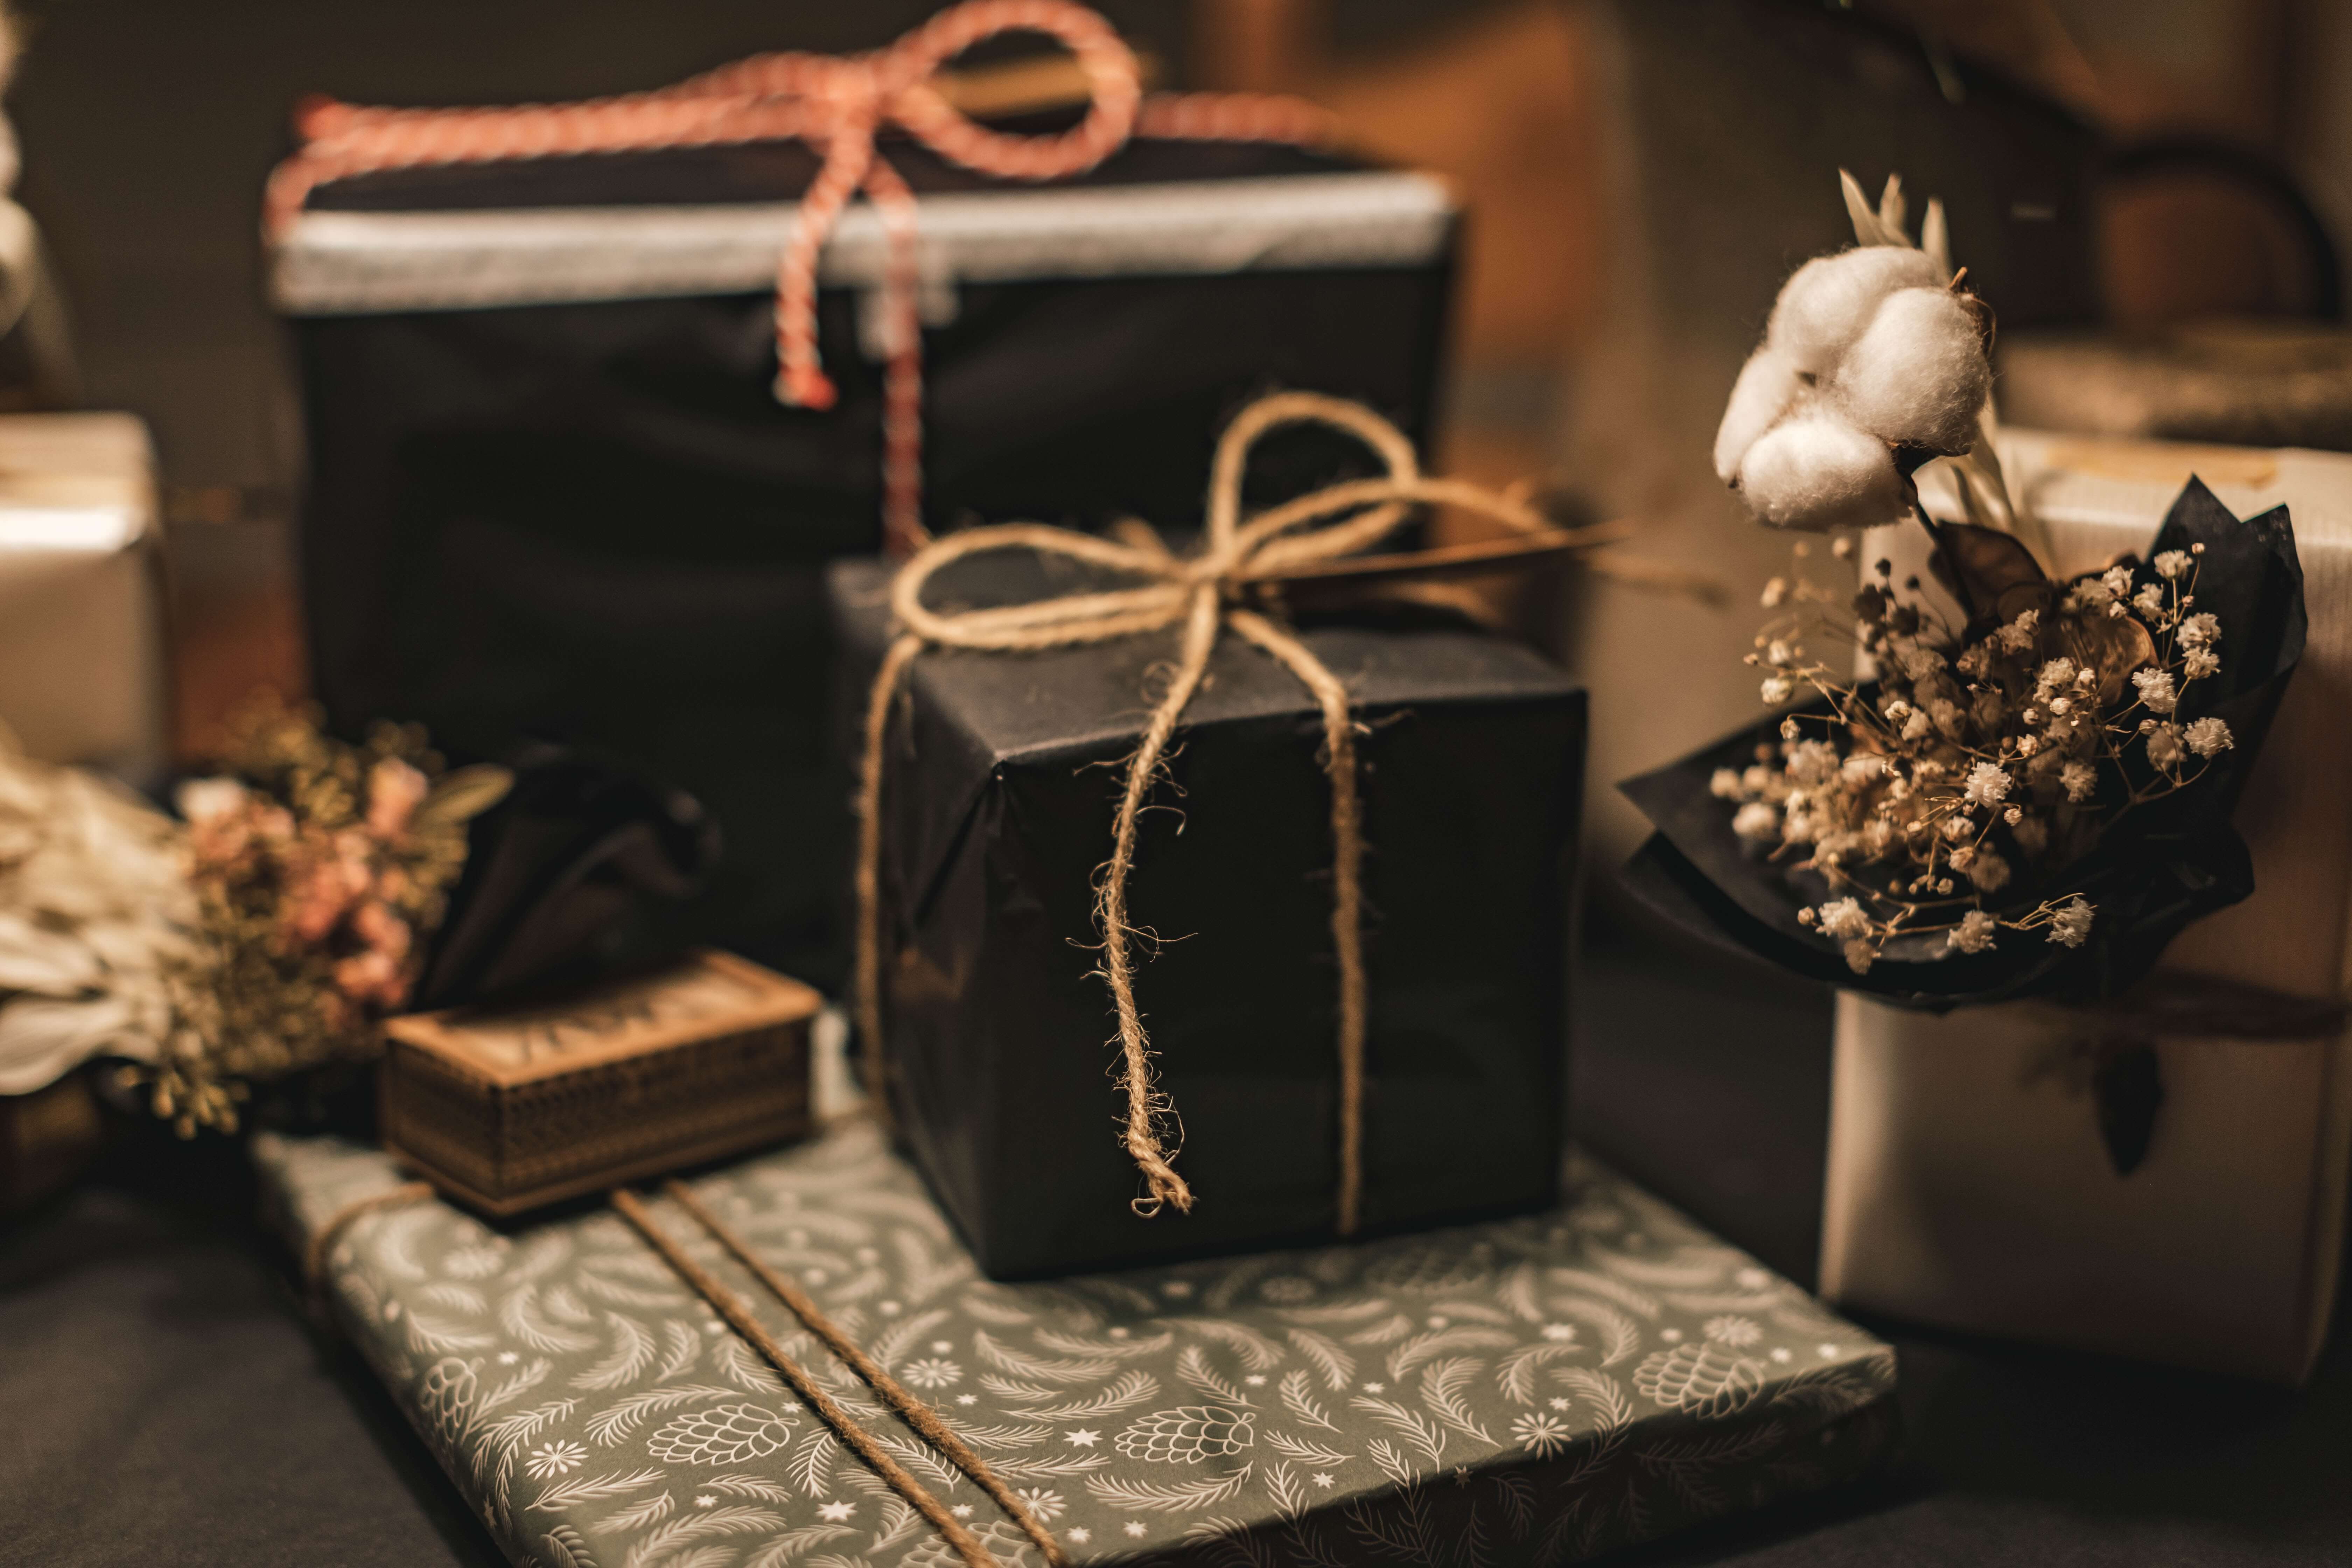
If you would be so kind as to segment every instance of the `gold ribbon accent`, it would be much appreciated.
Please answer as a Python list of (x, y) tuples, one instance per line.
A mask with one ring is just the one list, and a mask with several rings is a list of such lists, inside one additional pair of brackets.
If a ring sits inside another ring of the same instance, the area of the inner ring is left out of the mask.
[[(1164, 1131), (1174, 1107), (1154, 1083), (1150, 1047), (1135, 999), (1128, 889), (1134, 865), (1139, 819), (1181, 716), (1203, 680), (1220, 637), (1228, 629), (1282, 663), (1316, 699), (1323, 713), (1334, 854), (1331, 928), (1338, 958), (1339, 1157), (1337, 1231), (1353, 1235), (1360, 1221), (1367, 984), (1362, 949), (1361, 831), (1352, 719), (1347, 688), (1291, 630), (1251, 604), (1276, 609), (1283, 586), (1352, 574), (1348, 558), (1392, 534), (1418, 502), (1454, 506), (1504, 524), (1521, 538), (1476, 556), (1479, 570), (1504, 570), (1623, 536), (1622, 524), (1562, 531), (1516, 497), (1465, 482), (1422, 477), (1411, 442), (1391, 424), (1361, 405), (1317, 394), (1269, 395), (1244, 410), (1222, 434), (1212, 468), (1205, 542), (1199, 554), (1178, 557), (1139, 524), (1121, 541), (1034, 523), (977, 527), (937, 539), (914, 554), (892, 578), (891, 606), (898, 627), (870, 689), (858, 795), (856, 1002), (869, 1089), (887, 1109), (880, 994), (879, 879), (882, 791), (888, 714), (909, 666), (929, 647), (1020, 654), (1086, 646), (1175, 628), (1181, 637), (1175, 669), (1127, 764), (1108, 859), (1100, 875), (1094, 915), (1122, 1049), (1123, 1142), (1147, 1184), (1132, 1206), (1143, 1216), (1194, 1204)], [(1141, 579), (1139, 586), (961, 612), (934, 611), (922, 592), (938, 571), (963, 558), (1010, 549), (1058, 556)], [(1385, 476), (1332, 485), (1242, 521), (1241, 485), (1249, 451), (1269, 430), (1288, 424), (1319, 424), (1356, 437), (1382, 460)], [(1460, 567), (1459, 548), (1381, 557), (1380, 576), (1407, 574), (1419, 556), (1433, 570)]]

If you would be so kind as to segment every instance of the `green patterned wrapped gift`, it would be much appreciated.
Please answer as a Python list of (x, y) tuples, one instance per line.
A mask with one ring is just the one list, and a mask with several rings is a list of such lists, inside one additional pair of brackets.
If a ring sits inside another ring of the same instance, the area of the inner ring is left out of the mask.
[[(1558, 1563), (1857, 1474), (1883, 1454), (1893, 1435), (1894, 1352), (1612, 1173), (1581, 1168), (1571, 1205), (1552, 1214), (1364, 1244), (1013, 1287), (982, 1279), (919, 1183), (868, 1121), (849, 1120), (812, 1143), (759, 1157), (692, 1184), (703, 1205), (944, 1419), (1026, 1502), (1076, 1563)], [(943, 1538), (837, 1438), (629, 1224), (607, 1208), (509, 1231), (409, 1192), (387, 1156), (343, 1142), (259, 1137), (256, 1152), (293, 1241), (319, 1256), (325, 1300), (510, 1557), (546, 1568), (866, 1568), (955, 1563)], [(667, 1199), (648, 1204), (697, 1262), (751, 1303), (783, 1347), (1005, 1564), (1038, 1564), (1040, 1552), (978, 1487), (905, 1426)]]

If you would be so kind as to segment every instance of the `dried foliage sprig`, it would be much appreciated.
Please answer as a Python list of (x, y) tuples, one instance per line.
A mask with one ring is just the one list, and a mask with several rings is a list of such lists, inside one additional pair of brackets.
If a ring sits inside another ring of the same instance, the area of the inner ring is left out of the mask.
[(232, 1130), (252, 1084), (335, 1061), (365, 1058), (376, 1050), (375, 1023), (404, 1003), (466, 854), (467, 822), (503, 795), (511, 781), (505, 770), (480, 766), (446, 773), (417, 728), (380, 724), (357, 746), (325, 735), (313, 714), (263, 699), (236, 716), (221, 775), (189, 782), (178, 796), (189, 826), (190, 878), (197, 898), (194, 953), (172, 971), (176, 1021), (151, 1066), (135, 1069), (155, 1112), (189, 1135), (199, 1126)]

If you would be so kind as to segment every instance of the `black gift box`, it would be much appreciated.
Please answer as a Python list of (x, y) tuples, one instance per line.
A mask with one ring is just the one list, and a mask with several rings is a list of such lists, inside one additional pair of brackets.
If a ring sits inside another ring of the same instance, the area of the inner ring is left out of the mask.
[[(453, 754), (496, 756), (523, 737), (604, 749), (703, 800), (725, 830), (729, 853), (692, 935), (821, 979), (838, 974), (825, 920), (837, 847), (805, 831), (820, 811), (826, 644), (820, 568), (832, 556), (873, 553), (879, 536), (882, 365), (865, 351), (884, 254), (876, 216), (861, 204), (845, 214), (819, 258), (819, 350), (841, 398), (829, 411), (782, 406), (772, 394), (775, 258), (817, 160), (794, 142), (382, 171), (320, 185), (275, 250), (272, 285), (299, 348), (310, 448), (300, 548), (315, 689), (339, 729), (383, 716), (424, 721)], [(1086, 176), (1044, 187), (988, 180), (887, 133), (880, 149), (917, 193), (925, 321), (924, 503), (932, 528), (1018, 517), (1095, 526), (1126, 513), (1170, 525), (1193, 516), (1215, 433), (1238, 406), (1273, 385), (1307, 385), (1362, 401), (1423, 437), (1448, 292), (1454, 213), (1442, 183), (1282, 145), (1136, 139)], [(1296, 494), (1346, 444), (1310, 434), (1270, 445), (1259, 472), (1271, 490)]]
[[(1108, 855), (1120, 771), (1142, 728), (1151, 670), (1176, 649), (1169, 633), (1046, 654), (929, 651), (911, 668), (886, 739), (881, 878), (884, 1044), (901, 1136), (983, 1268), (999, 1278), (1026, 1278), (1329, 1237), (1334, 1223), (1338, 1064), (1330, 874), (1332, 840), (1320, 711), (1298, 681), (1272, 658), (1228, 635), (1184, 716), (1170, 773), (1146, 816), (1129, 890), (1132, 923), (1157, 937), (1137, 972), (1138, 996), (1182, 1132), (1178, 1165), (1199, 1200), (1191, 1214), (1138, 1217), (1139, 1175), (1116, 1134), (1115, 1027), (1092, 921), (1095, 874)], [(1360, 725), (1370, 996), (1363, 1226), (1373, 1232), (1541, 1206), (1556, 1200), (1560, 1163), (1568, 907), (1585, 734), (1585, 698), (1560, 671), (1524, 647), (1464, 627), (1306, 627), (1302, 640), (1349, 688)], [(844, 707), (856, 716), (887, 637), (887, 572), (875, 563), (838, 563), (831, 574), (832, 603), (845, 649)], [(1006, 584), (968, 561), (936, 579), (934, 597), (994, 599)]]

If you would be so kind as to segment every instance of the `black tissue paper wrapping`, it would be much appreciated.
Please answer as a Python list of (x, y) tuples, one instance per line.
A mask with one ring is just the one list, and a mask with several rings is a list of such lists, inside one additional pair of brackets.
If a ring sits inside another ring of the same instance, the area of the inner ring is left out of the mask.
[[(1174, 654), (1172, 633), (1034, 656), (931, 650), (916, 661), (888, 730), (883, 820), (883, 1017), (901, 1137), (985, 1270), (1018, 1279), (1329, 1237), (1334, 1219), (1338, 1077), (1328, 788), (1318, 760), (1322, 720), (1311, 696), (1274, 659), (1228, 636), (1179, 730), (1171, 771), (1146, 816), (1130, 891), (1133, 923), (1158, 937), (1138, 967), (1137, 996), (1182, 1130), (1178, 1165), (1199, 1196), (1192, 1213), (1137, 1217), (1138, 1174), (1117, 1136), (1115, 1018), (1096, 963), (1094, 874), (1108, 856), (1121, 763), (1139, 738), (1151, 667)], [(1374, 1232), (1542, 1206), (1557, 1198), (1562, 1140), (1568, 906), (1585, 736), (1584, 694), (1532, 650), (1468, 628), (1307, 627), (1305, 643), (1349, 689), (1360, 726), (1370, 1004), (1363, 1226)], [(887, 571), (877, 563), (839, 563), (829, 582), (845, 655), (843, 735), (852, 735), (887, 634)]]

